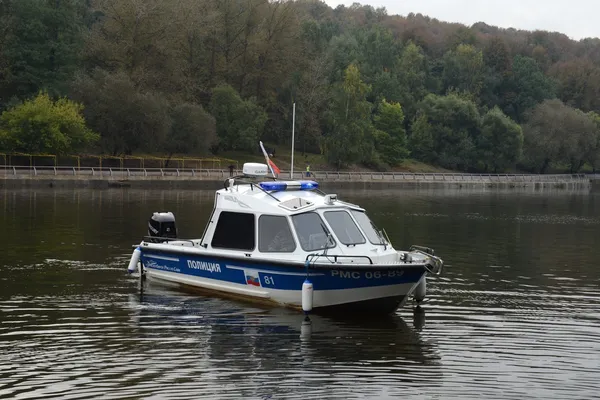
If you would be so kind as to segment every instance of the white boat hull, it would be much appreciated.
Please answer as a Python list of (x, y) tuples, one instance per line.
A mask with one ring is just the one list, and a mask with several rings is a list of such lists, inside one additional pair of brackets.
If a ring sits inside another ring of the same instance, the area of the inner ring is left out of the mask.
[[(147, 254), (142, 256), (145, 274), (149, 278), (189, 286), (207, 291), (282, 305), (298, 309), (302, 309), (302, 283), (307, 275), (301, 268), (266, 265), (248, 265), (230, 260), (223, 262), (217, 260), (195, 261), (183, 256)], [(391, 312), (401, 305), (414, 290), (425, 273), (425, 269), (414, 268), (379, 271), (374, 265), (370, 270), (359, 270), (344, 271), (342, 266), (321, 270), (313, 270), (308, 272), (308, 277), (314, 284), (313, 301), (312, 308), (317, 309), (336, 308), (342, 306), (350, 306), (356, 309), (363, 308), (375, 312)], [(247, 278), (251, 272), (255, 277), (254, 281)]]

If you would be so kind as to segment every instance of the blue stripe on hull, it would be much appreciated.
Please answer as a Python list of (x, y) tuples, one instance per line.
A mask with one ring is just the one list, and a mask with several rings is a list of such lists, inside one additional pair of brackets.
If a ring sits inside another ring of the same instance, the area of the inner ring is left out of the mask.
[[(146, 250), (142, 254), (142, 261), (145, 268), (150, 269), (179, 273), (186, 275), (205, 278), (251, 286), (283, 290), (300, 290), (306, 276), (304, 269), (266, 263), (262, 264), (241, 262), (237, 260), (226, 261), (222, 259), (198, 256), (191, 257), (172, 253), (150, 252)], [(422, 268), (408, 268), (400, 270), (371, 271), (343, 270), (309, 270), (310, 279), (314, 286), (315, 290), (332, 290), (374, 287), (418, 282), (426, 271)]]

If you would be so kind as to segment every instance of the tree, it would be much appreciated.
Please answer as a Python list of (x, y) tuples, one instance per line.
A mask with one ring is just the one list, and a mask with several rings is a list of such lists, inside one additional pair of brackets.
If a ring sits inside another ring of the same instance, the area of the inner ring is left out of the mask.
[(396, 64), (395, 69), (397, 76), (398, 87), (400, 92), (398, 101), (402, 104), (406, 114), (411, 121), (416, 113), (418, 103), (424, 98), (427, 93), (427, 75), (428, 67), (426, 58), (421, 48), (411, 41), (409, 41), (404, 48)]
[(370, 120), (372, 105), (365, 99), (371, 88), (361, 80), (360, 72), (357, 66), (353, 64), (346, 69), (344, 83), (338, 84), (334, 88), (330, 107), (326, 115), (328, 131), (322, 140), (327, 160), (338, 168), (340, 168), (353, 162), (359, 162), (370, 161), (372, 150), (368, 145), (372, 128)]
[(162, 145), (171, 125), (169, 114), (169, 103), (163, 96), (151, 91), (142, 91), (136, 88), (133, 82), (125, 72), (111, 73), (96, 69), (91, 75), (79, 75), (73, 84), (72, 97), (86, 105), (85, 114), (90, 126), (102, 136), (100, 142), (102, 150), (114, 155), (125, 153), (129, 154), (138, 150), (157, 150)]
[(258, 100), (262, 100), (267, 94), (275, 91), (285, 80), (286, 72), (296, 69), (296, 64), (302, 61), (299, 57), (300, 51), (297, 40), (299, 36), (299, 20), (294, 8), (293, 2), (279, 0), (270, 2), (262, 21), (262, 27), (254, 44), (256, 52), (254, 67), (251, 82), (254, 88), (252, 92)]
[[(539, 104), (558, 95), (568, 106), (600, 113), (600, 39), (586, 39), (576, 42), (559, 33), (506, 30), (480, 23), (470, 27), (444, 22), (420, 14), (388, 15), (385, 10), (357, 4), (332, 9), (323, 1), (307, 0), (0, 0), (0, 112), (46, 89), (51, 97), (68, 94), (85, 105), (84, 113), (91, 128), (101, 134), (101, 149), (112, 154), (165, 149), (167, 144), (188, 151), (175, 144), (198, 137), (192, 130), (182, 129), (188, 139), (174, 137), (174, 117), (190, 124), (202, 115), (196, 105), (215, 113), (220, 149), (255, 150), (257, 138), (288, 145), (293, 103), (297, 103), (296, 141), (305, 151), (323, 151), (335, 166), (363, 163), (383, 166), (401, 159), (403, 145), (377, 126), (384, 101), (400, 104), (412, 156), (451, 168), (472, 169), (488, 167), (503, 169), (513, 161), (493, 159), (488, 140), (501, 134), (499, 126), (511, 126), (506, 133), (514, 136), (513, 126), (492, 109), (497, 106), (511, 119), (522, 125)], [(588, 139), (565, 128), (561, 155), (551, 159), (576, 170), (582, 161), (577, 152), (584, 151), (586, 160), (593, 160)], [(359, 76), (350, 85), (348, 76)], [(196, 151), (203, 152), (208, 139)], [(485, 122), (485, 134), (478, 127)]]
[(412, 125), (411, 134), (409, 138), (409, 147), (411, 155), (416, 159), (425, 162), (436, 162), (438, 159), (438, 155), (436, 151), (436, 147), (433, 134), (433, 129), (426, 115), (420, 113)]
[(510, 76), (510, 70), (512, 66), (512, 59), (510, 55), (510, 50), (505, 40), (500, 37), (492, 37), (482, 52), (485, 65), (485, 71), (480, 95), (481, 103), (491, 109), (497, 106), (501, 106), (509, 90), (507, 78)]
[(594, 123), (596, 127), (595, 140), (592, 139), (592, 144), (585, 152), (585, 158), (592, 167), (594, 173), (596, 173), (597, 169), (600, 164), (600, 115), (594, 112), (589, 112), (588, 116)]
[(373, 77), (379, 72), (392, 69), (396, 61), (399, 54), (399, 44), (394, 38), (390, 30), (377, 25), (364, 29), (360, 29), (355, 32), (355, 37), (357, 38), (360, 55), (361, 75), (370, 83)]
[[(325, 52), (330, 41), (334, 36), (339, 35), (340, 31), (338, 24), (330, 20), (317, 21), (317, 20), (310, 19), (302, 24), (302, 30), (301, 37), (303, 41), (308, 47), (308, 51), (314, 54), (320, 54)], [(323, 4), (315, 2), (314, 5)]]
[(552, 162), (561, 162), (569, 164), (572, 172), (576, 172), (580, 170), (586, 159), (586, 152), (597, 143), (597, 127), (592, 119), (581, 111), (568, 106), (557, 99), (545, 101), (533, 109), (524, 128), (525, 138), (525, 161), (544, 174)]
[[(480, 117), (476, 105), (470, 100), (455, 94), (450, 94), (446, 96), (440, 96), (429, 94), (419, 105), (420, 119), (417, 134), (428, 140), (430, 135), (432, 139), (432, 153), (422, 160), (433, 161), (447, 168), (465, 170), (475, 165), (475, 147), (480, 131)], [(422, 155), (423, 149), (419, 149), (414, 153)], [(410, 142), (414, 145), (414, 137)]]
[(172, 111), (171, 116), (172, 124), (164, 144), (164, 149), (168, 152), (170, 156), (176, 153), (185, 153), (187, 154), (196, 152), (202, 154), (207, 154), (213, 145), (217, 142), (216, 131), (216, 123), (214, 118), (199, 105), (187, 103), (177, 105)]
[(481, 130), (477, 146), (481, 156), (481, 160), (484, 165), (486, 172), (490, 166), (495, 174), (515, 165), (521, 156), (523, 143), (523, 135), (521, 127), (504, 114), (497, 106), (484, 115), (482, 119)]
[(600, 110), (600, 67), (589, 60), (585, 59), (577, 59), (557, 63), (551, 68), (549, 73), (557, 82), (558, 87), (557, 92), (560, 99), (567, 105), (587, 111), (596, 110)]
[(475, 46), (477, 43), (477, 37), (472, 29), (464, 26), (459, 26), (453, 33), (448, 36), (448, 48), (455, 48), (461, 45), (470, 45)]
[(126, 74), (136, 87), (153, 91), (169, 91), (177, 88), (181, 69), (174, 55), (176, 46), (170, 40), (176, 31), (176, 2), (159, 0), (95, 0), (94, 7), (102, 16), (93, 27), (87, 38), (84, 55), (89, 70), (100, 68), (108, 71)]
[(304, 154), (308, 149), (318, 151), (319, 147), (319, 142), (322, 135), (322, 128), (320, 119), (322, 111), (328, 98), (328, 93), (329, 83), (327, 79), (327, 75), (329, 71), (329, 60), (325, 58), (317, 58), (310, 63), (306, 72), (301, 75), (297, 93), (297, 103), (302, 106), (297, 108), (297, 122), (298, 134), (296, 140), (302, 143), (302, 150)]
[(444, 80), (446, 88), (470, 93), (476, 98), (479, 94), (481, 90), (483, 82), (484, 65), (482, 52), (471, 45), (460, 44), (456, 49), (447, 53), (444, 57)]
[(360, 51), (360, 46), (357, 38), (349, 33), (345, 33), (345, 34), (333, 37), (329, 43), (328, 56), (332, 61), (331, 73), (330, 80), (336, 82), (342, 82), (345, 78), (345, 73), (348, 67), (353, 64), (358, 64), (361, 60), (362, 55)]
[(53, 101), (47, 93), (40, 93), (38, 96), (2, 113), (0, 120), (0, 141), (5, 151), (35, 153), (66, 154), (77, 151), (98, 140), (99, 136), (88, 128), (82, 114), (83, 106), (67, 99), (63, 98)]
[(483, 58), (486, 65), (493, 71), (502, 74), (506, 73), (510, 69), (512, 61), (509, 48), (505, 41), (500, 37), (492, 37), (486, 46), (483, 51)]
[(230, 85), (220, 85), (213, 90), (212, 97), (210, 104), (210, 111), (216, 121), (216, 129), (219, 140), (219, 148), (226, 150), (240, 150), (253, 151), (256, 147), (267, 120), (267, 116), (263, 109), (252, 100), (243, 100), (235, 90)]
[(375, 137), (375, 148), (385, 162), (390, 165), (394, 166), (399, 164), (409, 154), (406, 148), (406, 133), (404, 127), (404, 115), (401, 105), (397, 103), (389, 103), (384, 99), (379, 105), (377, 112), (374, 117)]
[(597, 147), (598, 141), (598, 128), (593, 119), (580, 110), (569, 107), (567, 116), (563, 121), (565, 128), (563, 135), (564, 157), (570, 168), (570, 173), (578, 173), (590, 157), (590, 151)]
[(41, 90), (47, 91), (50, 95), (64, 95), (69, 82), (77, 67), (78, 55), (83, 43), (82, 31), (86, 10), (81, 0), (12, 0), (8, 0), (3, 7), (1, 16), (4, 36), (0, 47), (3, 71), (0, 72), (4, 79), (0, 80), (0, 108), (12, 99), (22, 100), (34, 95)]
[(514, 57), (512, 73), (508, 77), (508, 85), (510, 93), (506, 96), (503, 110), (508, 115), (518, 122), (522, 122), (527, 111), (545, 100), (554, 98), (556, 91), (554, 82), (549, 78), (545, 76), (534, 59), (518, 55)]

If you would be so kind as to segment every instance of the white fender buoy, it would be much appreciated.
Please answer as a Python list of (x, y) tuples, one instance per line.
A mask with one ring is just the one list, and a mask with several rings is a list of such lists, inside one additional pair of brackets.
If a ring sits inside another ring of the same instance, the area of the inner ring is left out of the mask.
[(136, 272), (141, 256), (141, 250), (139, 246), (133, 251), (128, 267), (128, 273), (132, 273)]
[(423, 275), (422, 279), (421, 280), (418, 284), (416, 288), (414, 293), (414, 297), (417, 302), (419, 302), (423, 301), (426, 295), (426, 275)]
[(306, 278), (302, 286), (302, 308), (305, 313), (307, 313), (311, 311), (313, 307), (313, 284)]

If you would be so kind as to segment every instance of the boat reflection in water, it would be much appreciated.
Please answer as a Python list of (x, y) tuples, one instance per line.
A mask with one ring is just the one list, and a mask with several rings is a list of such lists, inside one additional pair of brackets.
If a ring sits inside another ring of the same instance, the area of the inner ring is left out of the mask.
[[(339, 384), (348, 380), (371, 379), (367, 384), (372, 385), (379, 381), (376, 391), (381, 390), (382, 384), (400, 385), (404, 382), (422, 381), (428, 385), (439, 385), (441, 374), (441, 361), (434, 342), (421, 338), (423, 333), (395, 314), (375, 318), (311, 315), (309, 322), (295, 311), (277, 307), (259, 307), (239, 301), (199, 296), (169, 289), (161, 284), (146, 282), (143, 294), (130, 296), (131, 318), (140, 339), (160, 342), (161, 338), (173, 338), (190, 344), (200, 368), (224, 368), (228, 371), (226, 385), (243, 385), (248, 373), (275, 375), (304, 380), (303, 387), (317, 391), (322, 395), (325, 386), (332, 384), (331, 393), (339, 394)], [(421, 327), (424, 322), (425, 314), (422, 310), (417, 319)], [(323, 386), (323, 379), (327, 379), (327, 385)]]

